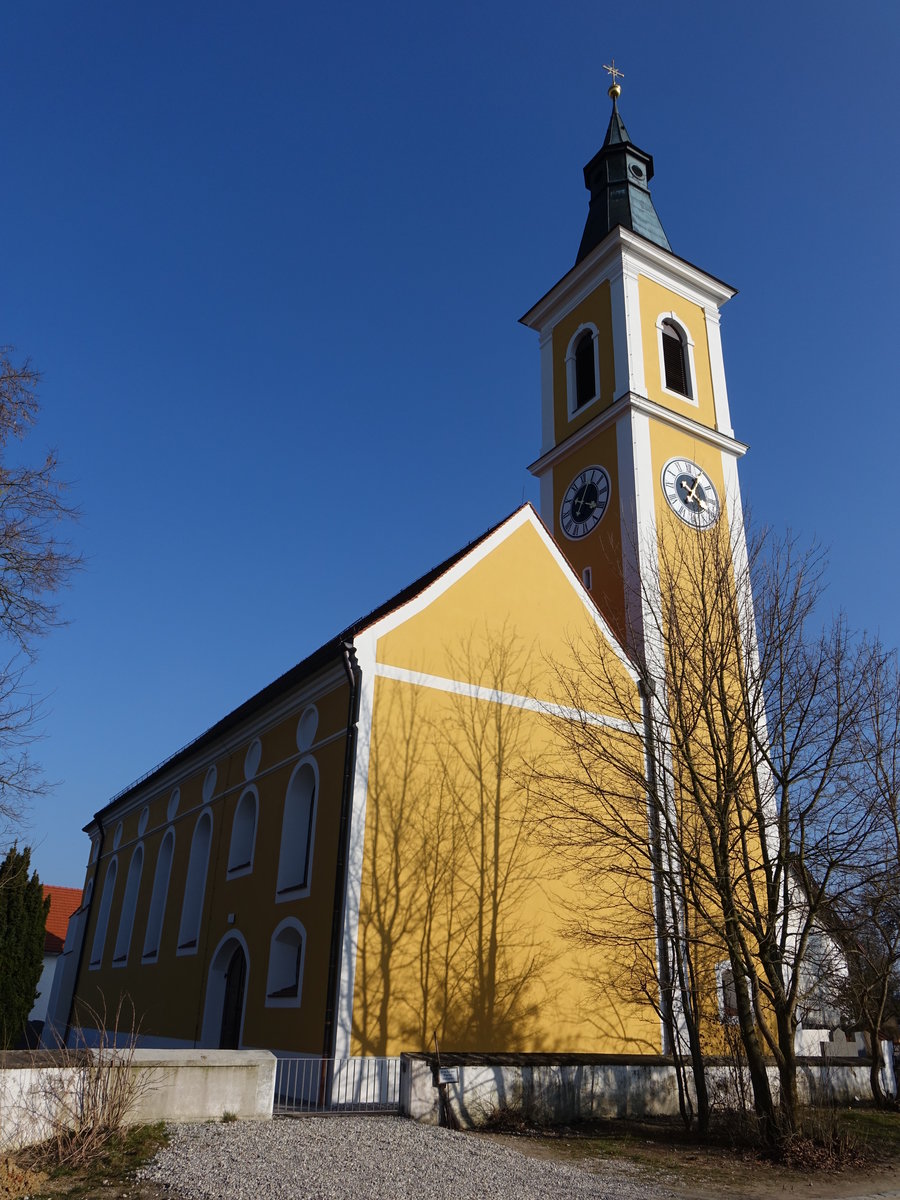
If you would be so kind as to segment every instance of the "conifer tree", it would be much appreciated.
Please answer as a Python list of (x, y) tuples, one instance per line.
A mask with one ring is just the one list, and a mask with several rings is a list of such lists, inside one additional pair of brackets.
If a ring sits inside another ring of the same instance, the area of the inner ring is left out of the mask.
[(29, 877), (30, 849), (26, 847), (20, 852), (14, 843), (0, 866), (0, 1049), (7, 1049), (17, 1045), (37, 996), (37, 985), (42, 971), (45, 924), (50, 901), (43, 898), (43, 890), (36, 871)]

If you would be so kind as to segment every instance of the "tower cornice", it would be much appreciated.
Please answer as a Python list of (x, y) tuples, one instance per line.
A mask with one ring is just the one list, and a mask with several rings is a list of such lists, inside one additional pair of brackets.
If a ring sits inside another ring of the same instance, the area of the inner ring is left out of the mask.
[(748, 450), (748, 445), (715, 430), (688, 416), (676, 413), (644, 396), (628, 391), (597, 416), (529, 465), (528, 470), (535, 476), (541, 476), (550, 468), (563, 461), (607, 427), (614, 424), (627, 412), (642, 414), (689, 435), (720, 451), (727, 453), (735, 459), (742, 457)]
[(580, 262), (569, 271), (529, 310), (520, 319), (520, 323), (539, 331), (549, 323), (554, 324), (601, 282), (629, 269), (664, 277), (669, 284), (677, 284), (687, 297), (705, 307), (713, 306), (717, 309), (737, 293), (737, 289), (689, 262), (621, 226), (617, 226)]

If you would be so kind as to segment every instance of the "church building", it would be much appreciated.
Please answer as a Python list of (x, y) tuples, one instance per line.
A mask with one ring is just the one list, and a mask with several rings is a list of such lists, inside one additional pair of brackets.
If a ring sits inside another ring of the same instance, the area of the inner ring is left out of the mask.
[[(654, 159), (631, 141), (620, 113), (614, 74), (611, 116), (603, 145), (583, 170), (590, 205), (575, 264), (521, 319), (539, 335), (542, 443), (531, 470), (540, 481), (540, 516), (527, 504), (380, 607), (353, 624), (100, 809), (85, 828), (91, 842), (82, 906), (72, 921), (50, 1004), (50, 1024), (62, 1038), (108, 1025), (122, 994), (135, 1004), (140, 1044), (161, 1047), (262, 1047), (286, 1056), (392, 1056), (440, 1045), (456, 1051), (660, 1054), (667, 1049), (657, 1003), (643, 1002), (620, 985), (629, 963), (569, 935), (585, 887), (577, 865), (540, 822), (542, 788), (571, 746), (566, 724), (584, 720), (601, 729), (643, 770), (645, 704), (635, 665), (658, 656), (640, 582), (658, 570), (659, 540), (674, 519), (702, 534), (723, 518), (738, 539), (743, 527), (736, 463), (746, 449), (732, 431), (720, 335), (720, 310), (734, 289), (673, 253), (650, 195)], [(615, 707), (573, 712), (563, 680), (580, 669), (578, 647), (590, 644), (621, 699)], [(636, 882), (652, 911), (652, 879)]]

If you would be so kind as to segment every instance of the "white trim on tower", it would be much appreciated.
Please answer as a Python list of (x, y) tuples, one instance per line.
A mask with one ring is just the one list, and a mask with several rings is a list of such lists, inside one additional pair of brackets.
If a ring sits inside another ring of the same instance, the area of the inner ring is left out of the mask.
[(553, 367), (553, 329), (549, 326), (541, 335), (539, 347), (540, 354), (542, 423), (542, 443), (545, 451), (555, 444), (554, 390)]
[(718, 310), (710, 306), (704, 307), (716, 423), (719, 432), (729, 437), (733, 437), (721, 339), (720, 314)]
[(643, 347), (638, 274), (637, 268), (626, 259), (623, 264), (625, 319), (627, 327), (629, 391), (640, 396), (647, 396), (647, 391)]
[(646, 415), (718, 450), (740, 457), (747, 451), (747, 445), (714, 430), (688, 415), (675, 412), (643, 396), (630, 393), (600, 413), (584, 426), (529, 465), (528, 470), (534, 475), (540, 475), (567, 458), (578, 448), (594, 438), (601, 430), (614, 423), (618, 423), (629, 409)]

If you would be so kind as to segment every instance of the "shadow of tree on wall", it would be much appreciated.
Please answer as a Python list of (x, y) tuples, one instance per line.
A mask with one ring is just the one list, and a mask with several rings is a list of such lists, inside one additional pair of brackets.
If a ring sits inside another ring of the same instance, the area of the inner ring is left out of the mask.
[(363, 1054), (380, 1055), (430, 1047), (434, 1030), (443, 1045), (457, 1050), (540, 1049), (538, 1016), (551, 957), (533, 913), (544, 905), (538, 847), (528, 838), (529, 794), (523, 765), (530, 750), (523, 710), (501, 700), (501, 694), (529, 695), (528, 655), (506, 629), (493, 636), (485, 628), (450, 658), (450, 676), (480, 686), (477, 698), (468, 688), (445, 692), (379, 678), (371, 755), (353, 1026), (354, 1039)]

